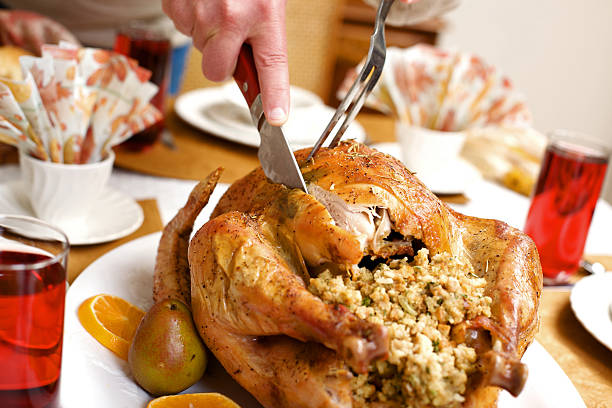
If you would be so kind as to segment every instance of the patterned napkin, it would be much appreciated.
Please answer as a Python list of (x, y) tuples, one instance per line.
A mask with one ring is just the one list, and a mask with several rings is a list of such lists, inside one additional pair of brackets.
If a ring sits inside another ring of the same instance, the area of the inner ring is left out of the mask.
[[(451, 51), (444, 51), (428, 45), (417, 45), (406, 49), (389, 48), (383, 72), (379, 81), (366, 101), (366, 105), (393, 116), (396, 120), (413, 125), (441, 131), (463, 131), (467, 138), (460, 155), (477, 167), (484, 177), (496, 181), (513, 190), (528, 196), (534, 187), (546, 143), (546, 137), (531, 127), (531, 116), (526, 106), (524, 97), (514, 89), (509, 79), (505, 77), (493, 66), (486, 63), (476, 55)], [(349, 89), (361, 68), (363, 63), (349, 72), (338, 92), (338, 97), (343, 97)]]
[(20, 62), (24, 77), (23, 82), (0, 77), (0, 141), (17, 146), (20, 150), (40, 159), (62, 163), (78, 164), (95, 162), (105, 158), (111, 147), (124, 141), (132, 135), (161, 120), (162, 114), (148, 102), (157, 93), (157, 87), (148, 81), (150, 72), (139, 66), (136, 61), (114, 52), (92, 48), (80, 48), (70, 43), (62, 42), (58, 45), (43, 45), (41, 57), (22, 56)]
[[(509, 79), (501, 75), (495, 67), (487, 64), (476, 55), (442, 50), (426, 45), (418, 45), (404, 49), (390, 47), (387, 51), (385, 66), (381, 77), (367, 100), (366, 105), (391, 115), (403, 122), (418, 126), (445, 131), (458, 131), (470, 128), (495, 125), (514, 126), (524, 126), (529, 124), (531, 116), (525, 105), (524, 99), (513, 87)], [(359, 66), (349, 72), (337, 93), (340, 100), (347, 93), (363, 64), (363, 60)]]

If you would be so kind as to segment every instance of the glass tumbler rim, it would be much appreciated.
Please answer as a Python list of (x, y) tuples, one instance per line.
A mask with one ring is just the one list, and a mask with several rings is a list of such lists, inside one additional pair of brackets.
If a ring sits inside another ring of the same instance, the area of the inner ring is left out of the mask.
[(587, 133), (583, 132), (566, 129), (554, 129), (547, 134), (549, 146), (554, 146), (568, 153), (603, 159), (607, 162), (612, 154), (612, 147), (608, 145)]
[(40, 269), (59, 262), (66, 257), (70, 249), (70, 243), (68, 238), (62, 230), (55, 226), (33, 217), (20, 215), (0, 214), (0, 228), (4, 227), (3, 220), (12, 220), (28, 222), (48, 229), (58, 233), (61, 238), (57, 240), (61, 245), (61, 250), (57, 254), (53, 254), (51, 258), (30, 263), (14, 264), (0, 264), (0, 270), (7, 271), (19, 271), (36, 269)]

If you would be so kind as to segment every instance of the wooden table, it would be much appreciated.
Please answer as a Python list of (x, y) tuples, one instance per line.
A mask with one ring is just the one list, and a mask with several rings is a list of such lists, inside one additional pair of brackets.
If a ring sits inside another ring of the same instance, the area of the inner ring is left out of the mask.
[[(172, 149), (162, 143), (158, 143), (145, 152), (131, 152), (120, 148), (116, 150), (115, 164), (120, 167), (131, 170), (159, 176), (198, 180), (202, 179), (219, 166), (223, 166), (225, 170), (221, 182), (232, 182), (245, 175), (259, 165), (255, 148), (236, 144), (198, 130), (185, 123), (174, 113), (170, 113), (166, 119), (166, 127), (173, 134), (176, 149)], [(360, 114), (357, 120), (361, 123), (372, 142), (384, 142), (395, 141), (395, 124), (389, 118), (378, 114)]]
[[(593, 338), (576, 319), (569, 305), (569, 290), (559, 290), (545, 289), (542, 296), (540, 331), (536, 338), (556, 360), (575, 385), (588, 407), (612, 407), (612, 352)], [(198, 131), (183, 123), (173, 114), (168, 117), (168, 128), (173, 132), (177, 149), (173, 151), (161, 144), (157, 144), (147, 152), (141, 153), (118, 152), (116, 164), (122, 167), (154, 175), (190, 179), (200, 179), (222, 164), (226, 169), (222, 181), (230, 182), (244, 175), (257, 165), (256, 149), (230, 143)], [(71, 263), (69, 267), (70, 280), (74, 279), (89, 263), (105, 252), (126, 241), (161, 228), (161, 222), (156, 206), (149, 202), (142, 202), (145, 215), (145, 225), (132, 235), (114, 243), (97, 246), (75, 248), (71, 253)], [(362, 114), (358, 118), (373, 142), (394, 141), (394, 123), (383, 116)], [(611, 256), (601, 256), (597, 260), (604, 263), (608, 269), (612, 269), (612, 253)]]
[[(569, 298), (569, 290), (544, 289), (540, 311), (541, 321), (540, 330), (536, 338), (558, 363), (570, 379), (582, 397), (587, 407), (595, 407), (599, 408), (612, 407), (612, 351), (601, 344), (587, 332), (576, 318), (570, 307)], [(612, 269), (612, 257), (608, 257), (607, 270)]]

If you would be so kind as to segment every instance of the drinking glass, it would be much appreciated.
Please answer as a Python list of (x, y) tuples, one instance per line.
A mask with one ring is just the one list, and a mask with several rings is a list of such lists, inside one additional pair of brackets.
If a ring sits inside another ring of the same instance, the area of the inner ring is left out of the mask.
[[(136, 20), (120, 28), (115, 40), (114, 50), (138, 61), (139, 65), (151, 71), (150, 81), (160, 87), (157, 93), (150, 102), (164, 115), (166, 106), (165, 106), (171, 50), (170, 36), (166, 26), (157, 22), (151, 22)], [(124, 142), (122, 146), (130, 150), (139, 151), (149, 148), (159, 139), (164, 128), (163, 118), (162, 120), (148, 128), (134, 135)]]
[(0, 404), (3, 408), (24, 407), (58, 407), (66, 281), (66, 265), (69, 243), (65, 234), (57, 228), (31, 217), (0, 215), (0, 364)]
[(566, 283), (571, 275), (578, 269), (593, 214), (605, 176), (610, 154), (610, 150), (590, 137), (581, 133), (564, 130), (558, 130), (551, 132), (525, 225), (524, 230), (534, 240), (539, 252), (545, 284), (559, 284)]

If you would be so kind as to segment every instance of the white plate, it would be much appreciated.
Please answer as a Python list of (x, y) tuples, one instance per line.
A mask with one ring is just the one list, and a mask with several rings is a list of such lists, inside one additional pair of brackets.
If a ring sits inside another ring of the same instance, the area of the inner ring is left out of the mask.
[(612, 351), (612, 272), (607, 272), (598, 274), (591, 275), (579, 280), (572, 289), (570, 297), (571, 306), (577, 318), (590, 333), (603, 344)]
[[(152, 280), (157, 246), (161, 233), (154, 233), (123, 245), (109, 252), (90, 265), (73, 283), (67, 292), (60, 400), (62, 408), (98, 407), (103, 408), (143, 408), (153, 398), (144, 391), (132, 380), (127, 363), (102, 346), (82, 328), (77, 316), (77, 309), (83, 301), (93, 295), (104, 293), (116, 295), (144, 309), (148, 309), (152, 304)], [(187, 393), (204, 392), (220, 392), (230, 397), (243, 408), (260, 407), (256, 400), (236, 383), (211, 356), (209, 352), (209, 366), (203, 380), (186, 390)]]
[[(429, 188), (432, 192), (440, 194), (461, 194), (466, 192), (470, 186), (482, 178), (481, 174), (474, 166), (464, 159), (460, 157), (454, 161), (449, 163), (440, 163), (440, 171), (427, 179), (421, 178), (417, 172), (415, 176)], [(381, 143), (370, 146), (373, 148), (390, 155), (402, 161), (401, 148), (398, 143)]]
[[(79, 222), (79, 224), (59, 226), (67, 235), (71, 245), (85, 245), (101, 243), (119, 239), (132, 233), (140, 227), (144, 219), (142, 208), (131, 198), (122, 193), (112, 189), (106, 188), (94, 205), (86, 223)], [(20, 215), (35, 216), (20, 181), (8, 182), (0, 185), (0, 213)]]
[[(308, 108), (313, 106), (322, 104), (323, 102), (319, 96), (303, 88), (292, 85), (290, 91), (291, 96), (290, 103), (290, 109), (297, 109)], [(246, 107), (246, 103), (242, 94), (234, 81), (230, 81), (219, 88), (224, 92), (226, 98), (232, 103), (241, 108)]]
[[(198, 89), (185, 93), (178, 97), (174, 106), (176, 113), (189, 124), (199, 129), (230, 141), (254, 147), (259, 147), (260, 137), (252, 122), (247, 106), (245, 102), (236, 100), (237, 89), (235, 85), (230, 84), (226, 86)], [(283, 127), (283, 131), (289, 143), (293, 149), (312, 146), (319, 137), (333, 115), (334, 109), (323, 104), (317, 96), (303, 89), (296, 87), (291, 87), (292, 105), (287, 123)], [(365, 131), (355, 120), (344, 134), (344, 139), (354, 139), (361, 142), (365, 140)]]
[[(117, 295), (145, 309), (152, 305), (152, 280), (156, 251), (160, 233), (155, 233), (128, 243), (109, 252), (90, 265), (75, 281), (67, 293), (66, 313), (61, 388), (61, 403), (63, 408), (98, 407), (109, 407), (144, 408), (151, 397), (134, 383), (130, 376), (127, 364), (101, 345), (82, 328), (77, 317), (78, 306), (90, 296), (102, 293)], [(523, 360), (528, 366), (530, 373), (524, 390), (516, 400), (504, 391), (500, 396), (498, 407), (545, 408), (584, 407), (582, 400), (571, 382), (553, 359), (540, 344), (534, 342), (526, 352)], [(209, 367), (203, 379), (185, 392), (221, 392), (234, 400), (243, 408), (261, 407), (255, 399), (235, 383), (216, 361)]]

